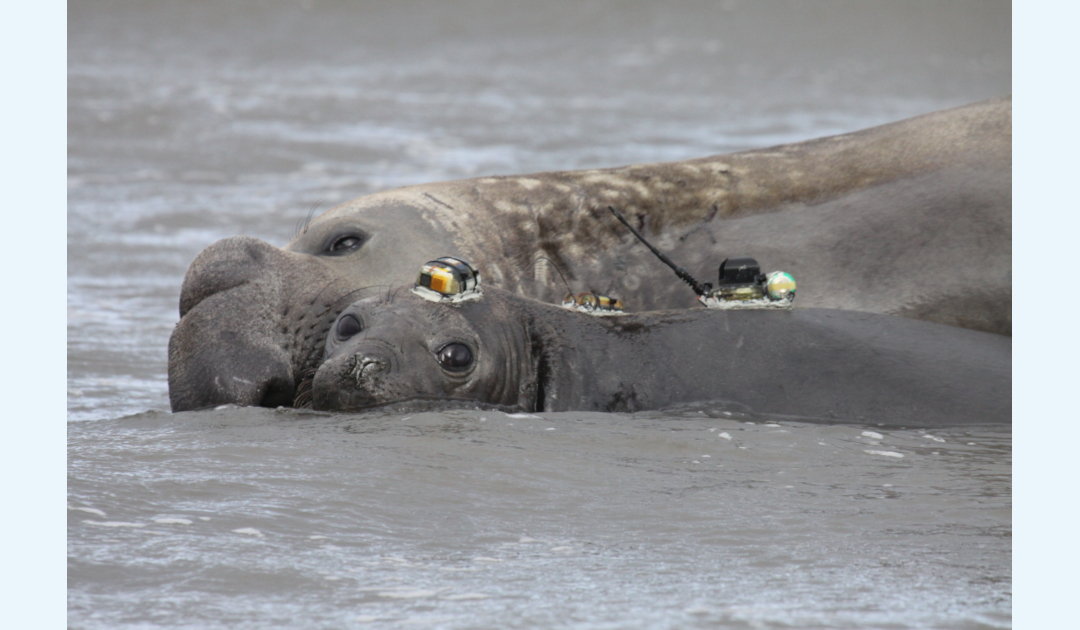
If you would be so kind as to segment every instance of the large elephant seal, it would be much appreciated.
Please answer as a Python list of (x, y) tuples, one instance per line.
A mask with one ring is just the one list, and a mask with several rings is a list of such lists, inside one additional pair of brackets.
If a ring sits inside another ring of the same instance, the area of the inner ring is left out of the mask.
[(180, 294), (180, 321), (169, 343), (169, 389), (175, 411), (232, 403), (271, 406), (290, 404), (301, 375), (319, 364), (327, 332), (341, 310), (359, 298), (410, 280), (432, 253), (464, 257), (484, 269), (486, 283), (548, 302), (566, 292), (551, 267), (556, 267), (575, 291), (595, 291), (621, 298), (630, 311), (690, 307), (694, 298), (606, 209), (617, 206), (656, 245), (703, 282), (714, 277), (720, 261), (729, 256), (753, 256), (767, 267), (792, 272), (799, 281), (801, 305), (901, 315), (1003, 334), (1011, 333), (1011, 98), (1001, 98), (849, 134), (755, 151), (676, 162), (608, 169), (483, 178), (413, 186), (366, 196), (328, 210), (283, 249), (249, 237), (231, 237), (207, 247), (191, 264)]
[(892, 316), (826, 309), (720, 311), (703, 309), (638, 313), (612, 317), (596, 317), (489, 288), (482, 299), (457, 305), (429, 302), (404, 289), (360, 300), (343, 311), (327, 340), (326, 358), (312, 381), (312, 403), (317, 410), (352, 410), (414, 400), (489, 405), (513, 411), (586, 411), (623, 412), (664, 408), (683, 403), (718, 400), (757, 412), (831, 421), (913, 426), (943, 426), (1010, 422), (1011, 414), (1011, 343), (1008, 337)]

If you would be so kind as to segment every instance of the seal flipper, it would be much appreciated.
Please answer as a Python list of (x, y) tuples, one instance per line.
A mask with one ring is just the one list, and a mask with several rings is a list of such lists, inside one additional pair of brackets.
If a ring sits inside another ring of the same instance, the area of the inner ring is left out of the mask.
[(538, 360), (537, 367), (537, 380), (536, 397), (533, 409), (534, 412), (541, 412), (545, 411), (545, 398), (547, 394), (546, 386), (548, 367), (546, 360), (542, 357)]
[(542, 412), (549, 408), (547, 397), (550, 390), (550, 382), (551, 370), (549, 360), (544, 350), (544, 342), (537, 330), (534, 320), (530, 316), (526, 329), (526, 335), (530, 342), (531, 361), (534, 365), (534, 373), (536, 381), (535, 392), (535, 399), (532, 405), (532, 412)]
[(531, 312), (525, 311), (525, 333), (529, 343), (529, 360), (532, 364), (535, 383), (534, 392), (535, 398), (532, 402), (531, 407), (533, 412), (541, 412), (554, 410), (559, 391), (559, 387), (555, 381), (555, 374), (553, 362), (559, 359), (552, 356), (555, 347), (558, 342), (554, 331)]

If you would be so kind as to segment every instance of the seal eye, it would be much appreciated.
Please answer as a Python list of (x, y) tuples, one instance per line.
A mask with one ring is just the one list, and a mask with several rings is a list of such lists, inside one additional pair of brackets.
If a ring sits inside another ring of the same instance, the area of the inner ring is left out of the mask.
[(339, 236), (332, 240), (325, 250), (324, 254), (335, 256), (348, 254), (360, 248), (364, 241), (363, 235), (352, 233), (347, 233)]
[(363, 327), (360, 321), (354, 315), (348, 314), (339, 319), (336, 325), (335, 331), (339, 340), (344, 340), (348, 339), (362, 331)]
[(437, 358), (440, 364), (445, 368), (452, 371), (460, 371), (464, 370), (470, 366), (473, 359), (471, 351), (466, 345), (459, 343), (449, 343), (441, 348), (437, 353)]

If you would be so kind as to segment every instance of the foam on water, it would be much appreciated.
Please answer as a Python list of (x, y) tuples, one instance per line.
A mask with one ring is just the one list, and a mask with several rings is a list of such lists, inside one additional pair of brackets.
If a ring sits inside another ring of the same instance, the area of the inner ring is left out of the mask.
[(83, 523), (89, 525), (100, 527), (120, 527), (141, 528), (147, 525), (143, 523), (135, 523), (116, 521), (103, 521), (84, 520)]
[(893, 451), (867, 450), (863, 452), (873, 455), (878, 455), (887, 457), (902, 458), (905, 456), (901, 453)]

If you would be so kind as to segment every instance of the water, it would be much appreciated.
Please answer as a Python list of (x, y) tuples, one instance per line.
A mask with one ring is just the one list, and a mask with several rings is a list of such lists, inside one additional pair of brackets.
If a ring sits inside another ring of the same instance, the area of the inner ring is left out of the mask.
[(340, 416), (232, 408), (195, 414), (167, 414), (166, 351), (185, 267), (203, 247), (220, 238), (243, 233), (284, 245), (310, 210), (399, 185), (473, 176), (598, 167), (696, 157), (845, 132), (1011, 91), (1010, 5), (1002, 2), (534, 3), (337, 3), (317, 2), (82, 2), (69, 5), (69, 209), (68, 218), (69, 626), (78, 628), (423, 625), (434, 627), (1001, 627), (1011, 625), (1011, 435), (1006, 427), (941, 433), (819, 426), (724, 415), (720, 408), (633, 415), (550, 414), (517, 420), (491, 411)]
[(351, 416), (230, 408), (213, 413), (146, 413), (115, 420), (71, 424), (69, 617), (87, 628), (142, 623), (186, 627), (263, 627), (270, 624), (343, 627), (367, 620), (458, 628), (605, 627), (1001, 627), (1010, 624), (1010, 434), (1006, 431), (924, 431), (815, 426), (701, 410), (670, 414), (515, 414), (475, 411)]

